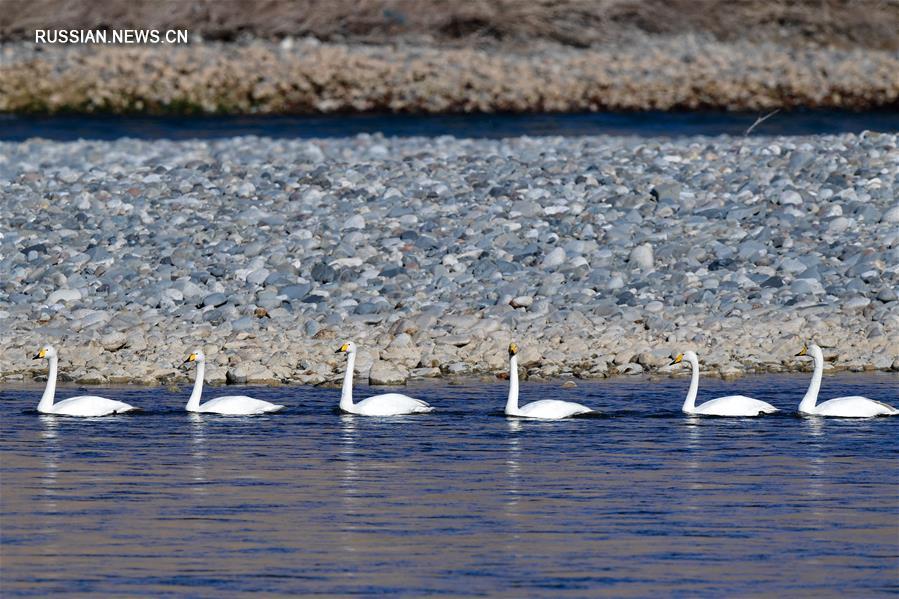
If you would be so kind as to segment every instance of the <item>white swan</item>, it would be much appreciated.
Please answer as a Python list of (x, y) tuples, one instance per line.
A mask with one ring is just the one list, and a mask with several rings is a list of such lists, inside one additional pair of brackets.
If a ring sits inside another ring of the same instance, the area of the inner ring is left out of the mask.
[(814, 360), (814, 373), (808, 389), (797, 410), (802, 414), (854, 418), (870, 417), (887, 415), (899, 415), (899, 411), (889, 405), (860, 396), (847, 396), (828, 400), (816, 405), (822, 379), (824, 362), (822, 350), (816, 344), (804, 347), (796, 356), (803, 356), (810, 355)]
[(49, 363), (49, 372), (46, 387), (37, 408), (40, 413), (73, 416), (88, 417), (103, 416), (133, 411), (139, 409), (126, 403), (95, 396), (80, 396), (69, 398), (54, 404), (54, 400), (58, 366), (58, 352), (51, 346), (47, 344), (34, 355), (32, 359), (47, 359)]
[(514, 342), (509, 345), (510, 367), (509, 378), (510, 382), (509, 391), (505, 412), (506, 416), (540, 419), (561, 419), (583, 414), (595, 412), (593, 410), (580, 404), (558, 400), (539, 400), (519, 407), (518, 394), (519, 389), (518, 378), (518, 363), (517, 359), (518, 347)]
[(762, 414), (777, 412), (777, 408), (765, 402), (748, 397), (739, 395), (715, 398), (696, 407), (695, 402), (698, 390), (699, 372), (699, 365), (697, 355), (691, 350), (678, 355), (671, 363), (672, 365), (681, 363), (685, 361), (690, 364), (692, 371), (691, 382), (687, 396), (681, 410), (688, 414), (723, 416), (755, 416)]
[(205, 355), (200, 351), (193, 351), (183, 363), (197, 362), (197, 372), (193, 390), (186, 406), (186, 411), (201, 413), (211, 413), (223, 415), (256, 415), (278, 411), (284, 408), (283, 406), (245, 396), (224, 396), (213, 399), (201, 404), (200, 400), (204, 383), (205, 363)]
[(343, 383), (339, 407), (343, 412), (360, 415), (371, 416), (392, 416), (431, 412), (434, 408), (425, 402), (400, 393), (391, 393), (376, 395), (365, 399), (357, 403), (353, 403), (352, 391), (354, 368), (356, 353), (356, 347), (354, 343), (348, 342), (341, 345), (334, 353), (347, 353), (347, 366)]

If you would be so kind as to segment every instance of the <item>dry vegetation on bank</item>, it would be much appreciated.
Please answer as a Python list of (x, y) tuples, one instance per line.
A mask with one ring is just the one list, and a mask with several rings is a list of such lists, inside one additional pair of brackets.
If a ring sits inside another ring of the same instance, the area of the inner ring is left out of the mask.
[(5, 40), (31, 39), (34, 28), (60, 27), (71, 28), (172, 28), (185, 27), (209, 40), (232, 41), (243, 34), (276, 41), (286, 36), (313, 36), (323, 41), (392, 42), (400, 38), (445, 43), (550, 41), (579, 47), (623, 41), (638, 33), (656, 35), (704, 34), (721, 41), (775, 42), (792, 46), (813, 45), (899, 50), (899, 3), (895, 0), (799, 0), (780, 2), (765, 0), (488, 0), (289, 0), (102, 0), (3, 0), (4, 9), (0, 14), (0, 37)]
[[(512, 112), (697, 109), (756, 110), (803, 107), (865, 110), (897, 107), (899, 98), (899, 1), (817, 1), (795, 2), (654, 0), (450, 1), (381, 0), (359, 3), (348, 0), (239, 2), (230, 0), (170, 1), (4, 0), (0, 15), (0, 112), (288, 113), (379, 112)], [(188, 28), (196, 38), (189, 46), (34, 46), (29, 40), (35, 27), (87, 28)]]

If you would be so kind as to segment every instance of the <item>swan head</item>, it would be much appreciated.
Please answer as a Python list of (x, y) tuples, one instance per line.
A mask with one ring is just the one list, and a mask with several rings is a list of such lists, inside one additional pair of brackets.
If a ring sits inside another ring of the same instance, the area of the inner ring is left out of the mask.
[(185, 365), (191, 363), (189, 362), (205, 363), (205, 356), (203, 352), (199, 350), (194, 350), (185, 360), (183, 363)]
[(694, 365), (698, 363), (698, 358), (694, 351), (688, 351), (681, 353), (680, 352), (668, 366), (679, 364), (687, 364)]
[(336, 349), (335, 353), (343, 353), (350, 354), (356, 352), (356, 345), (352, 342), (346, 342)]
[(823, 361), (823, 353), (820, 347), (813, 343), (804, 345), (802, 349), (796, 354), (795, 353), (796, 357), (809, 356)]
[(58, 356), (56, 349), (50, 345), (45, 345), (40, 349), (33, 355), (32, 359), (48, 359), (53, 358)]
[(510, 343), (508, 350), (508, 351), (510, 358), (516, 355), (519, 351), (519, 349), (516, 343)]

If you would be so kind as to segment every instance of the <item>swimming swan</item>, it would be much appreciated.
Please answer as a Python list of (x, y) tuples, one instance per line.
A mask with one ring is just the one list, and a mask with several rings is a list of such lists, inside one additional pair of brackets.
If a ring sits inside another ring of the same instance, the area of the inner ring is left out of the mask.
[(808, 389), (799, 406), (798, 411), (802, 414), (852, 418), (871, 417), (885, 415), (899, 415), (899, 411), (886, 404), (860, 396), (850, 396), (831, 399), (816, 405), (822, 379), (824, 362), (822, 350), (816, 344), (804, 347), (796, 356), (805, 356), (810, 355), (814, 360), (814, 373)]
[(193, 351), (183, 363), (197, 362), (197, 372), (193, 390), (186, 406), (186, 411), (201, 413), (211, 413), (223, 415), (256, 415), (278, 411), (284, 408), (283, 406), (245, 396), (224, 396), (213, 399), (201, 404), (200, 400), (204, 383), (205, 361), (205, 355), (200, 351)]
[(698, 391), (699, 371), (699, 365), (697, 355), (691, 350), (678, 355), (671, 363), (672, 365), (681, 363), (685, 361), (690, 364), (692, 371), (691, 382), (687, 396), (681, 410), (688, 414), (723, 416), (756, 416), (760, 414), (778, 412), (777, 408), (765, 402), (748, 397), (739, 395), (715, 398), (695, 407), (696, 396)]
[(80, 396), (69, 398), (54, 404), (54, 400), (58, 365), (58, 352), (51, 346), (47, 344), (34, 355), (32, 359), (47, 359), (49, 363), (49, 372), (46, 387), (37, 408), (40, 413), (86, 417), (104, 416), (132, 411), (139, 409), (126, 403), (95, 396)]
[(509, 345), (510, 367), (509, 378), (510, 382), (508, 399), (505, 409), (505, 415), (525, 418), (546, 419), (561, 419), (583, 414), (595, 412), (591, 409), (578, 403), (555, 400), (539, 400), (519, 407), (518, 396), (518, 369), (517, 354), (519, 350), (517, 344), (513, 343)]
[(352, 394), (353, 377), (356, 352), (355, 343), (349, 342), (340, 346), (335, 353), (346, 353), (348, 358), (346, 371), (343, 383), (339, 407), (344, 412), (360, 415), (371, 416), (390, 416), (432, 412), (433, 408), (425, 402), (399, 393), (391, 393), (376, 395), (365, 399), (357, 403), (353, 403)]

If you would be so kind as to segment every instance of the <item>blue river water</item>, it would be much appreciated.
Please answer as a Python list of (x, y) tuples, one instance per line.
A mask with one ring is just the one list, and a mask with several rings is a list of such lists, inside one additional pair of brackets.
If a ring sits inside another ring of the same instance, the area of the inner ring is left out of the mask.
[[(743, 135), (762, 114), (712, 111), (680, 112), (650, 112), (623, 113), (422, 115), (361, 114), (308, 116), (231, 116), (52, 115), (48, 116), (0, 114), (0, 141), (20, 141), (36, 137), (64, 141), (76, 140), (81, 138), (106, 140), (127, 137), (146, 139), (210, 139), (249, 135), (279, 138), (316, 138), (341, 137), (363, 133), (381, 133), (386, 136), (429, 136), (451, 135), (457, 137), (496, 138), (527, 135), (538, 136), (614, 135), (675, 137), (695, 135)], [(801, 135), (899, 131), (899, 111), (856, 112), (825, 110), (802, 110), (776, 113), (753, 129), (753, 135)]]
[[(785, 412), (762, 418), (695, 418), (678, 412), (689, 382), (685, 378), (582, 380), (571, 390), (556, 382), (522, 382), (522, 400), (557, 398), (582, 402), (603, 411), (603, 416), (555, 422), (518, 421), (501, 415), (507, 388), (503, 381), (421, 382), (404, 389), (436, 406), (434, 414), (385, 419), (342, 415), (335, 411), (339, 389), (284, 387), (239, 389), (261, 398), (288, 404), (284, 413), (254, 418), (199, 416), (182, 412), (190, 388), (112, 387), (88, 390), (144, 407), (145, 413), (92, 420), (42, 416), (33, 411), (42, 391), (38, 385), (0, 391), (0, 491), (3, 597), (40, 596), (62, 591), (109, 596), (212, 596), (245, 591), (278, 594), (521, 596), (868, 596), (899, 591), (899, 418), (859, 420), (796, 417), (794, 410), (808, 382), (807, 374), (702, 380), (699, 400), (735, 390), (775, 404)], [(858, 393), (899, 405), (899, 373), (826, 376), (821, 397)], [(59, 398), (84, 390), (61, 386)], [(207, 387), (207, 399), (224, 391)]]

